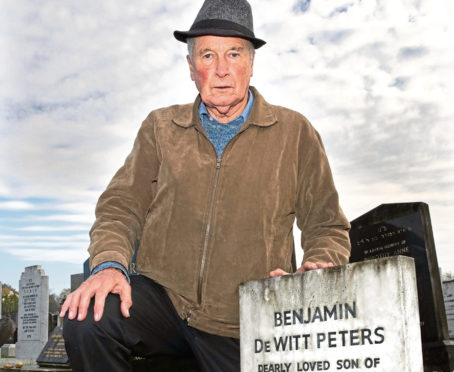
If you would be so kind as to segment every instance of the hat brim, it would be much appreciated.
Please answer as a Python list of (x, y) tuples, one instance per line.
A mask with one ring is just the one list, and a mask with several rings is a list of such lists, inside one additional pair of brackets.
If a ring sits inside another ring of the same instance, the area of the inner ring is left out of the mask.
[(249, 36), (239, 31), (229, 29), (211, 28), (205, 28), (203, 29), (199, 29), (187, 31), (174, 31), (174, 37), (179, 41), (186, 43), (188, 38), (207, 35), (221, 36), (230, 37), (237, 37), (249, 40), (253, 45), (256, 50), (267, 43), (263, 40)]

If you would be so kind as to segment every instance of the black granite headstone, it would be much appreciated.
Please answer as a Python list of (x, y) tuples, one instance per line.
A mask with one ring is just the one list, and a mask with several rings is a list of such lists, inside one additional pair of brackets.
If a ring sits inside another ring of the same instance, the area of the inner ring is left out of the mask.
[(76, 274), (72, 274), (70, 277), (70, 281), (71, 285), (70, 290), (72, 292), (76, 290), (83, 282), (86, 278), (84, 278), (84, 273), (80, 273)]
[(45, 346), (38, 357), (37, 362), (40, 367), (70, 367), (69, 360), (65, 349), (65, 345), (62, 332), (64, 332), (61, 325), (55, 328), (51, 334)]
[(352, 221), (350, 235), (352, 248), (350, 262), (358, 262), (371, 259), (399, 255), (411, 256), (415, 259), (421, 328), (421, 334), (423, 346), (425, 371), (432, 371), (432, 368), (438, 368), (442, 371), (452, 371), (454, 367), (454, 343), (449, 338), (446, 316), (437, 259), (432, 230), (428, 205), (421, 202), (409, 203), (383, 204)]

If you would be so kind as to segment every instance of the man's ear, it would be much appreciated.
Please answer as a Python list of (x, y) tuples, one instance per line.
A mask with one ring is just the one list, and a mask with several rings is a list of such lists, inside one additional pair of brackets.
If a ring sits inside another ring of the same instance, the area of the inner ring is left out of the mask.
[(253, 70), (255, 55), (255, 51), (254, 49), (251, 59), (251, 73), (250, 77), (254, 76), (253, 75)]
[(195, 81), (194, 68), (192, 64), (192, 62), (189, 55), (188, 54), (186, 58), (189, 66), (190, 72), (190, 76), (192, 81)]

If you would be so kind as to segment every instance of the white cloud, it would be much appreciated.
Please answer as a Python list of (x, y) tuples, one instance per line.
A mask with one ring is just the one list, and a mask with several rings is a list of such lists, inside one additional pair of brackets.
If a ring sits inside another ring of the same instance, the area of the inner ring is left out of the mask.
[(18, 200), (12, 200), (10, 201), (0, 202), (0, 210), (31, 210), (35, 209), (35, 206), (31, 203)]
[(10, 254), (19, 258), (20, 260), (32, 262), (65, 262), (69, 263), (80, 262), (82, 257), (87, 257), (87, 252), (83, 249), (60, 249), (56, 250), (42, 249), (31, 249), (23, 248), (21, 249), (16, 248), (12, 249), (5, 249), (4, 251)]
[(24, 232), (56, 232), (79, 231), (86, 231), (91, 227), (89, 223), (84, 225), (72, 225), (58, 226), (36, 225), (32, 225), (24, 227), (16, 228), (12, 229), (14, 230)]
[(82, 241), (87, 241), (87, 234), (78, 234), (67, 236), (57, 236), (53, 235), (41, 236), (43, 235), (30, 236), (8, 235), (0, 234), (0, 244), (7, 244), (24, 245), (22, 244), (30, 245), (30, 242), (36, 242), (40, 244), (46, 244), (47, 241), (53, 244), (64, 243), (74, 243), (78, 244)]
[(56, 214), (45, 216), (41, 216), (30, 218), (31, 220), (39, 222), (47, 221), (50, 222), (57, 222), (80, 223), (93, 223), (95, 218), (93, 212), (93, 216), (92, 214)]

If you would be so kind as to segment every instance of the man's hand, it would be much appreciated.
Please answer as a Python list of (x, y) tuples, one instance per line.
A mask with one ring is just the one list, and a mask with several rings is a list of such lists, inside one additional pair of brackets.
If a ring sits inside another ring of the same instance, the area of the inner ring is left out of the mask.
[[(300, 268), (296, 270), (296, 274), (297, 273), (318, 269), (322, 269), (331, 267), (335, 266), (331, 263), (319, 262), (314, 263), (310, 262), (305, 262)], [(279, 268), (276, 269), (270, 272), (270, 277), (277, 277), (279, 276), (288, 275), (289, 273)]]
[(87, 310), (92, 297), (95, 297), (94, 312), (94, 320), (99, 321), (103, 314), (105, 299), (109, 293), (119, 294), (121, 301), (121, 312), (124, 317), (129, 317), (129, 309), (132, 305), (131, 292), (131, 288), (124, 274), (119, 270), (115, 268), (107, 268), (91, 276), (76, 290), (68, 295), (61, 309), (59, 316), (63, 318), (69, 309), (68, 318), (71, 320), (76, 318), (80, 321), (84, 320), (87, 314)]

